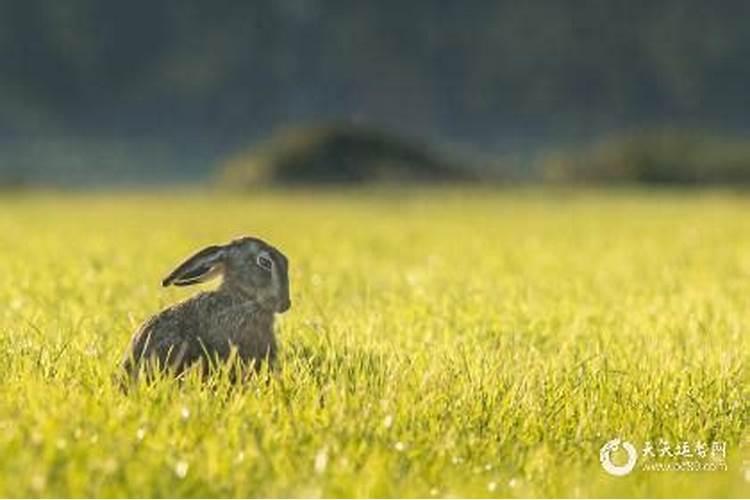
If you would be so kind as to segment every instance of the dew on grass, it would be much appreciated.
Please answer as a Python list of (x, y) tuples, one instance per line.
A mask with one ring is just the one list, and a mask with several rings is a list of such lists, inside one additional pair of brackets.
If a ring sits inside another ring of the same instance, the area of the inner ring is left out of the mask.
[(31, 479), (31, 482), (30, 486), (32, 490), (38, 493), (42, 492), (45, 489), (47, 481), (45, 476), (41, 474), (34, 474)]
[(392, 415), (388, 415), (384, 418), (383, 423), (383, 424), (386, 429), (390, 429), (392, 427), (393, 423), (393, 417)]
[(43, 442), (43, 434), (37, 431), (33, 431), (30, 438), (33, 445), (41, 445)]
[(189, 468), (189, 464), (185, 461), (180, 460), (176, 464), (174, 470), (176, 476), (181, 479), (184, 479), (187, 475)]
[(314, 462), (314, 469), (317, 474), (321, 474), (325, 472), (328, 464), (328, 454), (327, 449), (323, 448), (317, 452)]
[(105, 473), (110, 474), (114, 473), (117, 469), (118, 464), (116, 460), (114, 458), (110, 457), (109, 456), (102, 464), (102, 468)]

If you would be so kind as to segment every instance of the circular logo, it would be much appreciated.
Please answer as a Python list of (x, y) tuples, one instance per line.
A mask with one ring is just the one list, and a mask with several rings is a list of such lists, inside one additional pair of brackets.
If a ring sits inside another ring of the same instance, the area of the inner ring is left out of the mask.
[[(602, 466), (607, 473), (616, 476), (624, 476), (628, 474), (634, 469), (637, 459), (637, 451), (633, 444), (627, 441), (623, 441), (618, 437), (604, 444), (600, 451), (600, 461)], [(612, 462), (611, 454), (617, 451), (621, 448), (626, 452), (628, 457), (626, 463), (622, 465), (617, 465)]]

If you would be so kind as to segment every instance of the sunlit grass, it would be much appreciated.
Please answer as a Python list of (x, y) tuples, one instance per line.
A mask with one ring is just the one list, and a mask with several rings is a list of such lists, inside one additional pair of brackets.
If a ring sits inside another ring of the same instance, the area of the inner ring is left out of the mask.
[[(387, 193), (288, 193), (229, 198), (208, 194), (33, 195), (0, 199), (0, 439), (0, 496), (418, 496), (631, 495), (746, 496), (750, 488), (750, 458), (748, 369), (750, 306), (750, 200), (729, 194), (402, 191)], [(242, 234), (261, 236), (278, 246), (291, 258), (293, 309), (279, 320), (280, 370), (239, 390), (212, 389), (191, 379), (180, 385), (165, 380), (122, 395), (111, 378), (133, 330), (151, 314), (195, 290), (160, 289), (159, 282), (172, 266), (197, 249)], [(648, 439), (727, 441), (728, 472), (666, 473), (635, 471), (624, 479), (606, 475), (598, 463), (600, 446), (617, 435), (641, 444)]]

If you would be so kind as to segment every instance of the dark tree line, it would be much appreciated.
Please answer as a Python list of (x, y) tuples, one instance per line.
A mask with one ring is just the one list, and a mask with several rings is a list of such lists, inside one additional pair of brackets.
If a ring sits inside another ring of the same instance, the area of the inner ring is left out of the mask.
[(607, 131), (664, 124), (735, 131), (747, 129), (750, 98), (750, 1), (675, 0), (383, 1), (315, 0), (224, 1), (132, 0), (127, 2), (92, 0), (0, 0), (0, 138), (4, 143), (53, 136), (160, 141), (178, 149), (202, 147), (216, 155), (263, 136), (281, 125), (332, 119), (380, 125), (429, 139), (495, 150), (553, 140), (581, 140)]

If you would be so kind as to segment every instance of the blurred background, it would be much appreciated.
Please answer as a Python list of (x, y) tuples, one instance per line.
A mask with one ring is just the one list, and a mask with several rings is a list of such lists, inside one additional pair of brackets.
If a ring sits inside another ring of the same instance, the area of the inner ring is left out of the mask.
[(118, 2), (90, 0), (1, 0), (0, 5), (0, 186), (6, 189), (40, 186), (78, 188), (218, 183), (236, 188), (280, 184), (396, 182), (500, 182), (715, 184), (750, 185), (750, 29), (750, 1), (669, 0), (397, 1), (295, 0), (241, 1), (134, 0)]

